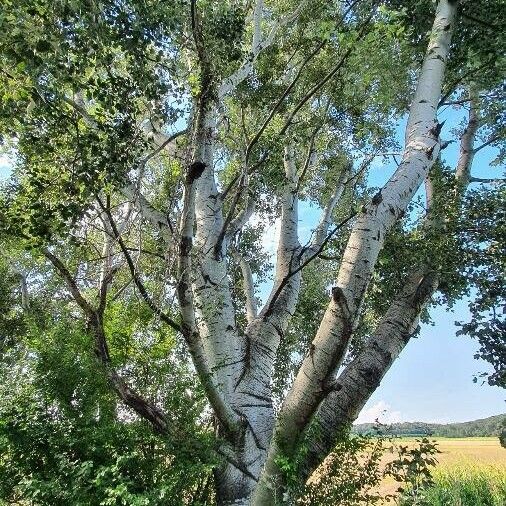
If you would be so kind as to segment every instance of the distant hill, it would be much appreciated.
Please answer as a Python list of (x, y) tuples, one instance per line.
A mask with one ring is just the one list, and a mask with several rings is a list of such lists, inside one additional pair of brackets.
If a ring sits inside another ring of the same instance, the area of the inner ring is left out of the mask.
[[(440, 437), (477, 437), (498, 436), (501, 431), (503, 424), (506, 424), (506, 413), (486, 418), (462, 423), (439, 424), (435, 423), (415, 422), (405, 422), (379, 426), (380, 433), (385, 435), (414, 436), (428, 435)], [(353, 432), (361, 434), (377, 434), (378, 432), (376, 424), (369, 423), (353, 425)]]

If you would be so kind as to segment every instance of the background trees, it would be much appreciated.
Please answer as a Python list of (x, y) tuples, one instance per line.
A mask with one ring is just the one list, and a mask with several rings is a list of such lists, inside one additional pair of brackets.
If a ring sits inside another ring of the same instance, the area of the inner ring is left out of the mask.
[[(19, 368), (27, 388), (36, 388), (27, 407), (56, 422), (62, 416), (74, 431), (74, 417), (111, 425), (123, 434), (146, 421), (171, 444), (169, 460), (155, 461), (156, 473), (176, 473), (188, 454), (195, 455), (195, 482), (175, 482), (170, 496), (197, 501), (213, 468), (217, 502), (267, 504), (290, 497), (281, 462), (300, 461), (300, 480), (308, 476), (333, 447), (343, 426), (351, 423), (435, 302), (450, 303), (468, 292), (476, 293), (472, 321), (463, 323), (462, 331), (480, 338), (481, 355), (495, 366), (492, 383), (504, 385), (504, 321), (498, 309), (504, 304), (503, 189), (498, 178), (478, 179), (472, 173), (473, 154), (488, 146), (499, 146), (497, 162), (502, 162), (504, 129), (500, 2), (337, 2), (257, 2), (6, 2), (1, 20), (1, 130), (4, 148), (13, 152), (14, 171), (2, 190), (2, 234), (4, 253), (6, 322), (3, 326), (3, 363)], [(382, 189), (368, 186), (367, 171), (373, 161), (393, 159), (399, 167)], [(299, 234), (300, 209), (309, 204), (321, 208), (321, 219), (306, 242)], [(261, 238), (272, 223), (280, 224), (274, 266), (262, 248)], [(448, 106), (465, 112), (462, 124), (444, 125), (440, 116)], [(457, 141), (461, 153), (455, 168), (444, 164), (444, 147)], [(409, 111), (404, 150), (395, 141), (395, 124)], [(47, 395), (49, 410), (32, 401)]]

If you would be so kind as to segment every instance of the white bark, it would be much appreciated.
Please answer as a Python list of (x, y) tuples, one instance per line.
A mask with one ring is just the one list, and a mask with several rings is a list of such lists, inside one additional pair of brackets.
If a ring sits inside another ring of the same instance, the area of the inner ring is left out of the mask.
[[(210, 177), (214, 180), (211, 145), (212, 141), (212, 128), (208, 120), (208, 114), (204, 107), (201, 113), (203, 117), (196, 121), (193, 160), (187, 172), (183, 200), (183, 208), (179, 230), (180, 242), (178, 260), (178, 298), (182, 320), (183, 333), (187, 342), (193, 361), (211, 404), (225, 434), (230, 438), (237, 434), (239, 427), (239, 418), (232, 409), (225, 385), (215, 371), (217, 354), (213, 347), (216, 343), (207, 332), (215, 322), (212, 315), (206, 314), (209, 318), (208, 322), (202, 322), (203, 308), (203, 293), (208, 290), (209, 283), (213, 287), (222, 285), (214, 284), (211, 277), (202, 276), (202, 271), (206, 266), (205, 243), (202, 245), (202, 236), (206, 237), (209, 232), (205, 226), (207, 222), (202, 216), (206, 216), (206, 205), (202, 197), (202, 188), (208, 186)], [(193, 252), (194, 229), (195, 223), (199, 218), (203, 223), (197, 222), (197, 237), (201, 241), (197, 243), (198, 253)], [(199, 257), (204, 254), (204, 260), (194, 265), (192, 258), (195, 253)], [(215, 339), (223, 336), (219, 334), (213, 334)], [(195, 271), (197, 266), (200, 267), (198, 275)], [(219, 331), (217, 324), (212, 330)]]
[[(284, 159), (285, 179), (285, 189), (281, 198), (281, 231), (277, 250), (275, 279), (272, 291), (267, 304), (256, 318), (250, 318), (246, 331), (247, 341), (246, 354), (242, 372), (234, 392), (235, 404), (248, 422), (244, 440), (243, 448), (239, 454), (240, 458), (251, 474), (257, 478), (265, 461), (274, 425), (274, 415), (270, 380), (278, 346), (286, 331), (294, 311), (299, 294), (301, 278), (300, 269), (296, 274), (292, 275), (299, 267), (304, 256), (298, 238), (298, 223), (297, 172), (294, 147), (290, 144), (285, 147)], [(323, 213), (319, 229), (324, 236), (331, 222), (330, 215), (337, 202), (342, 189), (338, 183), (335, 193)], [(235, 475), (236, 483), (242, 483), (242, 493), (249, 496), (257, 481)], [(238, 472), (228, 467), (229, 478)]]
[(479, 118), (476, 105), (478, 98), (477, 94), (474, 89), (470, 93), (469, 114), (468, 123), (464, 132), (461, 138), (460, 147), (459, 158), (456, 171), (456, 177), (461, 188), (466, 188), (471, 181), (471, 167), (475, 152), (474, 147), (474, 143), (479, 125)]
[(257, 303), (256, 299), (252, 272), (249, 264), (240, 253), (233, 253), (234, 257), (239, 264), (241, 270), (243, 281), (243, 289), (246, 300), (246, 315), (248, 323), (251, 323), (257, 316)]
[(166, 242), (169, 243), (173, 240), (173, 233), (166, 215), (153, 207), (146, 198), (133, 184), (129, 183), (121, 187), (119, 191), (137, 208), (144, 219), (152, 224)]
[(260, 484), (256, 489), (253, 504), (265, 506), (274, 502), (273, 484), (282, 481), (282, 476), (275, 461), (282, 454), (292, 455), (300, 436), (306, 427), (321, 401), (332, 387), (332, 374), (344, 355), (356, 322), (364, 295), (372, 274), (377, 257), (388, 231), (405, 210), (412, 197), (425, 178), (439, 151), (438, 129), (435, 119), (437, 105), (441, 95), (442, 80), (456, 12), (456, 3), (441, 0), (438, 5), (429, 46), (421, 71), (407, 126), (405, 147), (402, 162), (393, 176), (357, 219), (347, 246), (329, 305), (308, 354), (280, 411)]
[(341, 198), (346, 186), (347, 179), (349, 175), (349, 170), (348, 169), (342, 171), (336, 184), (336, 187), (329, 201), (324, 209), (317, 227), (315, 230), (313, 239), (308, 249), (305, 253), (305, 257), (307, 257), (320, 249), (327, 237), (328, 231), (332, 222), (332, 215)]
[(196, 224), (194, 254), (195, 260), (192, 272), (193, 277), (192, 282), (195, 303), (196, 321), (210, 365), (219, 381), (223, 393), (230, 403), (234, 384), (240, 372), (241, 367), (240, 362), (244, 354), (243, 340), (239, 337), (235, 320), (235, 314), (229, 282), (226, 258), (227, 238), (223, 240), (219, 251), (215, 251), (216, 241), (222, 230), (224, 222), (221, 203), (215, 181), (213, 156), (214, 118), (215, 112), (213, 108), (204, 119), (203, 160), (205, 167), (203, 172), (196, 182), (195, 205), (195, 216)]
[(245, 205), (244, 209), (238, 213), (238, 215), (231, 221), (227, 231), (226, 232), (227, 238), (231, 238), (246, 225), (254, 213), (256, 204), (255, 200), (248, 195)]
[[(275, 308), (268, 312), (266, 306), (257, 317), (250, 319), (246, 332), (246, 346), (241, 367), (241, 373), (234, 386), (234, 403), (247, 421), (247, 425), (242, 447), (238, 455), (253, 476), (258, 477), (265, 459), (274, 424), (274, 415), (270, 379), (278, 345), (284, 331), (294, 310), (300, 284), (300, 275), (292, 280), (292, 284), (285, 286), (286, 290), (279, 297)], [(278, 245), (275, 280), (273, 292), (290, 269), (291, 263), (295, 262), (300, 248), (297, 235), (297, 216), (296, 171), (294, 156), (294, 150), (291, 146), (286, 148), (284, 162), (286, 186), (281, 199), (281, 233)], [(246, 502), (257, 482), (243, 476), (236, 477)]]
[(28, 292), (27, 276), (22, 270), (14, 268), (13, 271), (19, 278), (20, 285), (21, 301), (21, 306), (24, 311), (29, 311), (30, 307), (29, 290)]
[[(367, 401), (377, 388), (390, 367), (409, 341), (418, 324), (421, 312), (438, 288), (440, 274), (426, 266), (412, 272), (395, 298), (362, 352), (349, 364), (334, 382), (332, 391), (321, 405), (315, 418), (320, 428), (310, 445), (304, 479), (312, 472), (332, 449), (341, 429), (354, 421)], [(477, 97), (474, 93), (471, 101), (467, 127), (460, 140), (460, 153), (455, 174), (458, 192), (455, 198), (459, 201), (469, 184), (473, 158), (472, 153), (477, 130), (478, 111)], [(428, 214), (422, 226), (437, 228), (441, 226), (441, 220), (431, 218), (434, 195), (430, 178), (426, 181), (428, 190)]]
[(394, 300), (372, 336), (368, 340), (362, 352), (352, 361), (332, 384), (332, 390), (321, 405), (316, 416), (318, 427), (310, 444), (306, 462), (306, 474), (300, 479), (305, 479), (322, 461), (333, 448), (341, 429), (354, 421), (369, 398), (379, 385), (382, 379), (416, 330), (419, 315), (422, 309), (430, 299), (437, 288), (438, 282), (437, 273), (417, 271), (411, 275), (400, 292)]
[(24, 311), (28, 311), (30, 309), (29, 296), (28, 287), (26, 277), (24, 274), (20, 273), (21, 296), (21, 305)]

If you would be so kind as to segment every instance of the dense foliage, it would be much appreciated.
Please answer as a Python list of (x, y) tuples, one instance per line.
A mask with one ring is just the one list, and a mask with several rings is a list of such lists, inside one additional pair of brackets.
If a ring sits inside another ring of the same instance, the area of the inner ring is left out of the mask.
[[(312, 469), (299, 463), (315, 449), (305, 433), (316, 426), (325, 400), (346, 390), (339, 381), (351, 370), (353, 395), (341, 401), (336, 430), (349, 425), (421, 322), (430, 322), (430, 308), (470, 298), (470, 319), (460, 322), (462, 335), (479, 341), (477, 356), (494, 368), (487, 378), (491, 385), (506, 386), (504, 181), (500, 176), (505, 153), (503, 2), (354, 0), (243, 0), (0, 0), (0, 150), (10, 169), (0, 188), (0, 501), (39, 504), (236, 504), (248, 501), (269, 457), (278, 474), (281, 501), (298, 500), (303, 504), (364, 500), (378, 475), (379, 450), (360, 437), (326, 441), (326, 485), (294, 490)], [(289, 417), (277, 418), (301, 370), (312, 365), (316, 377), (305, 386), (313, 393), (296, 406), (296, 418), (284, 439), (272, 436)], [(429, 101), (412, 99), (423, 76), (432, 112), (407, 127), (405, 151), (397, 135), (407, 116), (421, 114)], [(379, 250), (363, 260), (347, 285), (336, 285), (337, 273), (345, 277), (351, 251), (373, 250)], [(375, 170), (401, 189), (386, 209)], [(343, 341), (341, 350), (315, 346), (315, 337), (334, 316), (327, 345)], [(473, 156), (486, 151), (493, 162), (474, 178)], [(373, 229), (358, 225), (367, 218), (379, 231), (356, 246), (352, 238)], [(405, 312), (389, 317), (399, 300), (415, 311), (407, 323)], [(371, 449), (370, 476), (359, 455)], [(448, 41), (444, 56), (434, 57), (444, 44), (429, 47), (435, 40)], [(456, 24), (432, 25), (453, 14)], [(322, 212), (319, 226), (306, 216)], [(327, 362), (324, 367), (314, 366), (317, 353)], [(470, 434), (483, 428), (460, 427)], [(380, 355), (367, 363), (367, 353)]]

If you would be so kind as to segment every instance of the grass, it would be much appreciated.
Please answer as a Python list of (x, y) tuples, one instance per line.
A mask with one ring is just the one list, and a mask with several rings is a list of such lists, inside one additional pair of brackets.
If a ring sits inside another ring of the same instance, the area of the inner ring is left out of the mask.
[(499, 467), (481, 464), (445, 466), (436, 469), (433, 473), (434, 485), (425, 491), (422, 504), (429, 506), (504, 506), (506, 502), (506, 467)]
[(500, 446), (498, 438), (446, 438), (444, 439), (436, 438), (440, 452), (438, 459), (439, 463), (438, 468), (456, 466), (463, 464), (481, 464), (502, 467), (506, 471), (506, 450)]
[[(474, 438), (430, 438), (436, 440), (441, 453), (436, 456), (438, 463), (432, 471), (434, 486), (427, 490), (424, 501), (419, 503), (425, 506), (506, 506), (506, 449), (501, 447), (497, 438)], [(381, 495), (394, 494), (399, 484), (391, 478), (386, 478), (380, 486)], [(398, 438), (396, 442), (408, 445), (415, 444), (415, 438)]]

